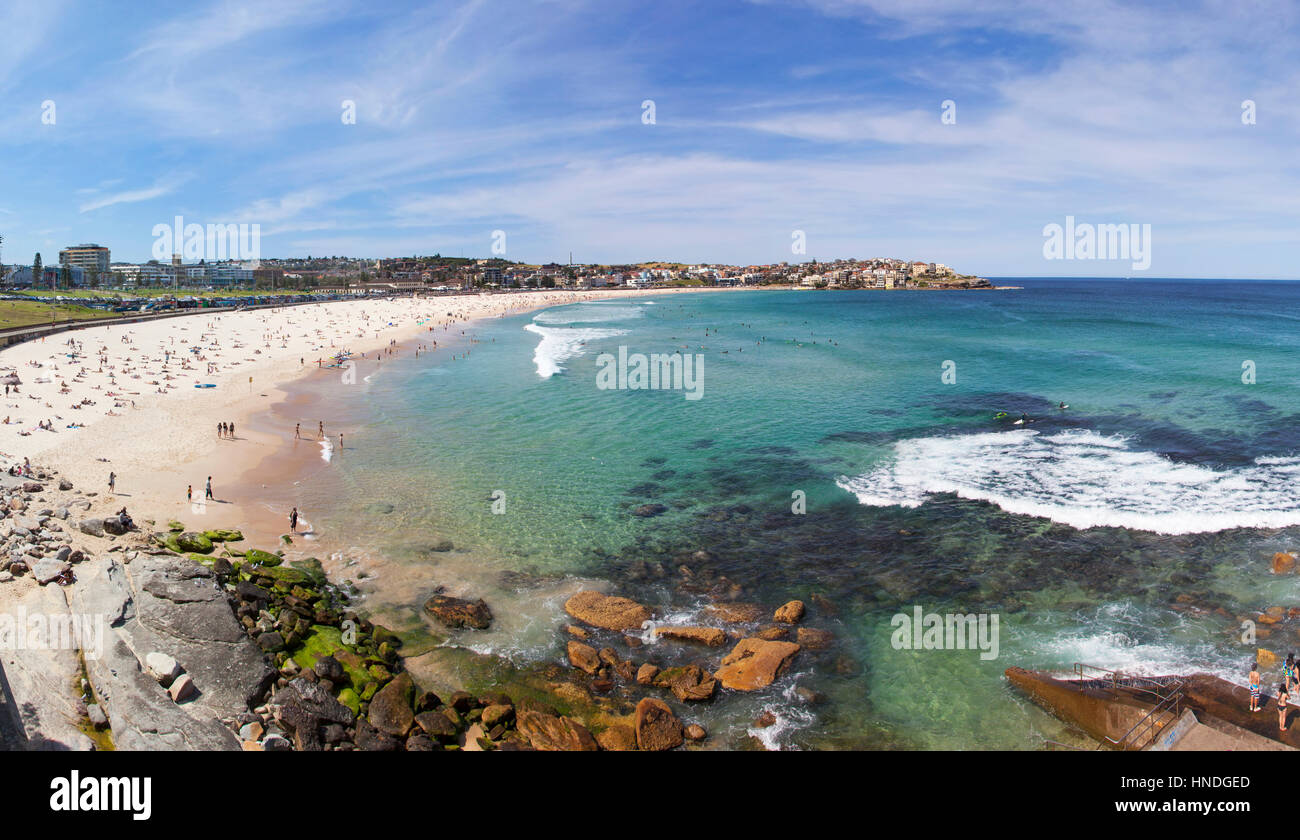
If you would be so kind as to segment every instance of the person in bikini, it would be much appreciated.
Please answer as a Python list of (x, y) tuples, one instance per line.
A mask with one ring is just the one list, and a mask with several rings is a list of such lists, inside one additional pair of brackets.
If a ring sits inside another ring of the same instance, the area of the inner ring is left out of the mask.
[(1258, 712), (1261, 710), (1259, 705), (1260, 693), (1260, 676), (1258, 672), (1258, 664), (1256, 661), (1252, 666), (1249, 676), (1250, 702), (1249, 711), (1254, 712)]

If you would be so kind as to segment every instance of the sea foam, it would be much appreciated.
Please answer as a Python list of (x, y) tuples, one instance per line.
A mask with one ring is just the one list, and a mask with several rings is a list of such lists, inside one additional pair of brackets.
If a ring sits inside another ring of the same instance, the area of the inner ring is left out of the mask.
[(1225, 469), (1178, 463), (1154, 452), (1137, 449), (1123, 436), (1105, 436), (1089, 430), (1073, 430), (1043, 435), (1032, 429), (1004, 432), (911, 439), (895, 443), (893, 460), (859, 476), (838, 478), (837, 483), (867, 505), (917, 507), (933, 494), (951, 493), (963, 498), (990, 502), (1008, 512), (1047, 518), (1077, 528), (1113, 526), (1171, 534), (1202, 533), (1241, 527), (1277, 528), (1300, 524), (1300, 500), (1293, 491), (1300, 476), (1300, 457), (1261, 457), (1249, 466)]
[(565, 370), (563, 363), (572, 358), (582, 355), (585, 351), (584, 345), (588, 342), (627, 334), (627, 330), (592, 328), (567, 328), (542, 326), (536, 323), (529, 323), (524, 328), (539, 335), (541, 339), (534, 351), (534, 360), (539, 378), (547, 379)]

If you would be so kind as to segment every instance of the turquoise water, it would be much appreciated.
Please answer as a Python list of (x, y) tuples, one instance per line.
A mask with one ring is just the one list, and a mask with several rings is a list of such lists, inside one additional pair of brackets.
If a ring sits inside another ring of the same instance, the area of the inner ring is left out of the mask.
[[(598, 579), (667, 613), (670, 621), (695, 622), (707, 601), (810, 602), (809, 624), (836, 635), (831, 650), (800, 652), (791, 674), (764, 693), (728, 696), (693, 714), (733, 745), (743, 744), (759, 709), (776, 710), (780, 723), (760, 734), (770, 747), (1033, 748), (1069, 733), (1009, 689), (1000, 674), (1011, 665), (1069, 671), (1074, 662), (1153, 673), (1204, 669), (1241, 681), (1255, 646), (1240, 641), (1236, 619), (1293, 599), (1295, 578), (1269, 575), (1268, 557), (1297, 543), (1300, 432), (1294, 395), (1300, 387), (1300, 284), (1016, 279), (1022, 290), (991, 292), (731, 292), (577, 304), (478, 325), (467, 357), (451, 361), (449, 350), (385, 363), (339, 402), (330, 427), (346, 428), (350, 447), (297, 492), (322, 535), (341, 534), (403, 572), (378, 573), (368, 590), (376, 603), (417, 604), (433, 585), (465, 581), (508, 617), (491, 632), (446, 640), (522, 661), (560, 660), (563, 596), (581, 579)], [(928, 612), (997, 614), (1000, 655), (983, 661), (975, 650), (895, 650), (890, 618), (918, 606)], [(703, 360), (699, 400), (680, 390), (603, 390), (597, 386), (601, 355), (686, 352)], [(1285, 651), (1296, 629), (1280, 625), (1258, 643)], [(710, 661), (701, 651), (672, 652), (661, 643), (657, 660)], [(823, 693), (827, 702), (805, 707), (791, 690), (796, 684)], [(451, 539), (455, 552), (430, 553), (435, 539)], [(658, 516), (633, 515), (643, 505), (663, 505)], [(796, 493), (806, 498), (806, 513), (791, 511)]]

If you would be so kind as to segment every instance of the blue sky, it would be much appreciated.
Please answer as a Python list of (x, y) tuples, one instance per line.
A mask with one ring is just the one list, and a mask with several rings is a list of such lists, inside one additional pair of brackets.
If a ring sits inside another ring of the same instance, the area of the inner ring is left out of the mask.
[[(1042, 227), (1065, 220), (1152, 225), (1150, 276), (1300, 278), (1300, 62), (1296, 5), (1286, 2), (1045, 2), (929, 0), (764, 0), (760, 2), (345, 2), (341, 0), (124, 4), (7, 0), (0, 15), (0, 226), (6, 263), (54, 260), (65, 245), (93, 241), (112, 247), (114, 260), (148, 260), (155, 226), (173, 221), (260, 224), (263, 256), (452, 254), (489, 256), (493, 230), (506, 231), (506, 258), (531, 261), (628, 262), (654, 259), (743, 263), (862, 256), (923, 258), (982, 275), (1135, 275), (1127, 261), (1047, 261)], [(807, 256), (790, 254), (795, 229), (807, 235)], [(1242, 101), (1256, 102), (1256, 124), (1242, 124)], [(940, 121), (943, 100), (956, 102), (956, 123)], [(356, 103), (356, 125), (341, 121), (344, 99)], [(646, 99), (655, 101), (655, 124), (641, 121)], [(41, 123), (46, 100), (54, 102), (54, 125)]]

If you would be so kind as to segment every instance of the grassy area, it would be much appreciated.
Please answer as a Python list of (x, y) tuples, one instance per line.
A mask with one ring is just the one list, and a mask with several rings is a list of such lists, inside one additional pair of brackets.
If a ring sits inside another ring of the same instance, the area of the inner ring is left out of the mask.
[(18, 327), (44, 325), (76, 319), (99, 318), (118, 318), (119, 314), (76, 305), (63, 304), (52, 306), (44, 303), (16, 301), (0, 301), (0, 329)]

